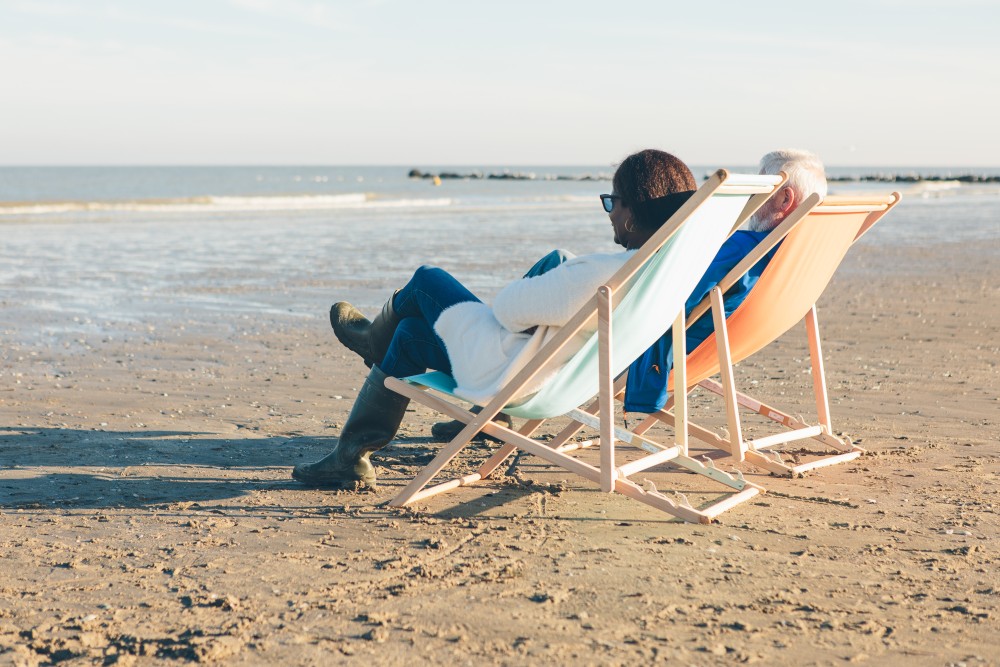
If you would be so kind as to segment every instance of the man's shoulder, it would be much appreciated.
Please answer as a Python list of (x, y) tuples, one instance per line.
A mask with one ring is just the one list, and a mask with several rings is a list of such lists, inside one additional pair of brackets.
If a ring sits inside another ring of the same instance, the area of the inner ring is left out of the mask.
[(728, 238), (721, 248), (718, 257), (721, 259), (729, 257), (734, 257), (741, 258), (747, 254), (757, 246), (769, 233), (745, 230), (738, 230)]
[(727, 239), (726, 244), (731, 243), (735, 245), (748, 245), (752, 247), (760, 243), (770, 233), (767, 231), (738, 230)]

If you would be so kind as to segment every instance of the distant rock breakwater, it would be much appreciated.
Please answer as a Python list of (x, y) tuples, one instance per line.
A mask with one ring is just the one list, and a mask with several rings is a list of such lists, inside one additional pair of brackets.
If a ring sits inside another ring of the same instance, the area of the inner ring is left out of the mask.
[(959, 175), (930, 175), (926, 176), (915, 174), (873, 174), (860, 176), (828, 176), (828, 182), (879, 182), (896, 183), (944, 182), (981, 183), (1000, 183), (1000, 175), (963, 174)]
[[(540, 174), (533, 172), (526, 172), (506, 170), (487, 173), (476, 171), (462, 173), (448, 171), (433, 173), (414, 168), (407, 173), (410, 179), (424, 179), (436, 181), (451, 180), (498, 180), (531, 181), (539, 180), (550, 181), (612, 181), (612, 175), (603, 173), (593, 174)], [(870, 182), (903, 183), (938, 182), (985, 183), (1000, 183), (1000, 175), (973, 174), (969, 173), (956, 175), (923, 175), (911, 173), (879, 173), (863, 175), (828, 176), (828, 182)], [(705, 181), (711, 174), (706, 173), (703, 177)]]
[(523, 172), (507, 170), (499, 172), (485, 173), (476, 171), (464, 173), (452, 172), (442, 172), (438, 173), (424, 172), (418, 169), (411, 169), (408, 174), (411, 179), (466, 180), (507, 180), (530, 181), (534, 180), (583, 181), (610, 181), (612, 177), (608, 174), (585, 174), (573, 175), (539, 174), (532, 172)]

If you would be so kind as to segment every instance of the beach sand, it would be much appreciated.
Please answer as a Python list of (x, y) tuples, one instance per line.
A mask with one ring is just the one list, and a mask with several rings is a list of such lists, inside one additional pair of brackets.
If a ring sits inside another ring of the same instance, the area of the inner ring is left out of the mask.
[[(682, 523), (622, 496), (603, 494), (590, 483), (524, 455), (500, 477), (399, 511), (384, 505), (439, 447), (428, 435), (437, 415), (413, 404), (397, 441), (374, 457), (380, 477), (378, 490), (359, 493), (304, 489), (288, 479), (292, 464), (318, 459), (331, 448), (367, 370), (335, 341), (322, 316), (306, 323), (277, 315), (158, 326), (123, 338), (84, 333), (51, 350), (4, 343), (0, 412), (0, 664), (165, 664), (180, 660), (237, 664), (421, 664), (635, 664), (667, 658), (686, 664), (1000, 664), (1000, 516), (1000, 368), (1000, 270), (996, 249), (986, 244), (924, 248), (856, 248), (818, 305), (834, 425), (869, 451), (868, 456), (797, 479), (777, 478), (743, 464), (742, 469), (769, 492), (729, 511), (711, 526)], [(738, 368), (739, 384), (809, 419), (815, 414), (802, 326)], [(694, 502), (719, 496), (699, 478), (659, 469), (648, 476), (661, 488), (687, 487)], [(718, 404), (698, 395), (692, 414), (707, 424), (722, 425)], [(484, 444), (463, 455), (456, 468), (464, 471), (487, 452)]]

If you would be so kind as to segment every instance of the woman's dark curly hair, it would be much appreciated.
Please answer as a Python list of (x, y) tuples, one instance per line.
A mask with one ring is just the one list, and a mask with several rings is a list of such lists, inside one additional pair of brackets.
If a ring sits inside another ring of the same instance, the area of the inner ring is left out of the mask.
[(689, 168), (678, 158), (663, 151), (652, 149), (646, 149), (631, 155), (624, 159), (618, 167), (613, 178), (613, 186), (616, 193), (622, 198), (622, 202), (632, 210), (634, 224), (640, 229), (654, 231), (662, 225), (666, 218), (660, 219), (654, 206), (646, 206), (642, 204), (672, 194), (697, 190), (696, 181)]

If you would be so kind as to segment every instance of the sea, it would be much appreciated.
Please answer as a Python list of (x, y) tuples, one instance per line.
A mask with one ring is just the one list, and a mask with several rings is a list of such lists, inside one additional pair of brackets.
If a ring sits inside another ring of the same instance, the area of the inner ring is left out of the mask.
[[(151, 167), (0, 167), (0, 339), (43, 346), (76, 335), (124, 336), (165, 324), (244, 326), (259, 317), (286, 322), (324, 321), (331, 302), (346, 299), (372, 311), (421, 264), (445, 266), (477, 293), (487, 299), (551, 248), (565, 248), (578, 254), (615, 251), (607, 214), (602, 209), (597, 195), (611, 190), (612, 166), (465, 166), (418, 167), (423, 177), (413, 177), (409, 166)], [(1000, 169), (888, 167), (828, 168), (831, 181), (830, 194), (902, 192), (904, 201), (861, 242), (865, 244), (934, 246), (942, 241), (1000, 247)], [(856, 180), (868, 176), (907, 176), (907, 182)], [(753, 166), (724, 166), (732, 171), (755, 173)], [(715, 167), (693, 167), (697, 177), (707, 176)], [(968, 174), (987, 178), (987, 182), (955, 180)]]

